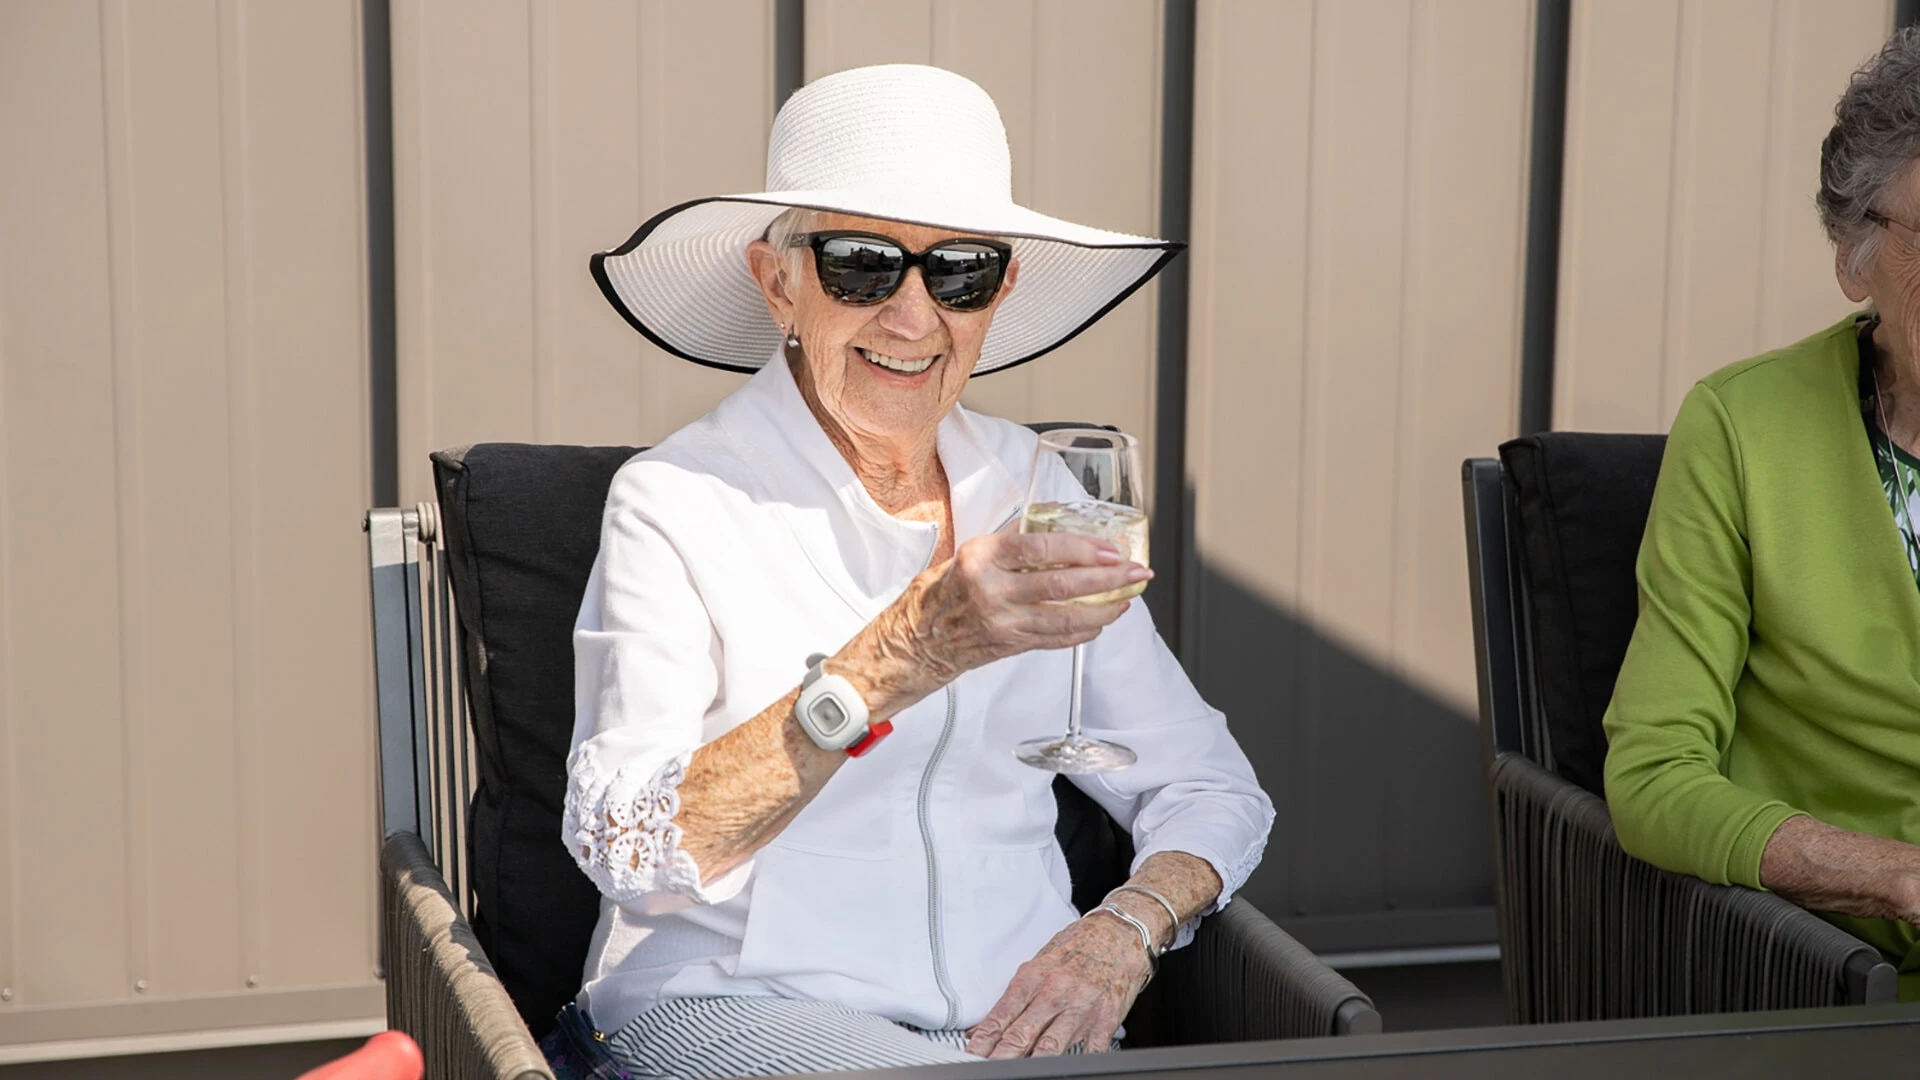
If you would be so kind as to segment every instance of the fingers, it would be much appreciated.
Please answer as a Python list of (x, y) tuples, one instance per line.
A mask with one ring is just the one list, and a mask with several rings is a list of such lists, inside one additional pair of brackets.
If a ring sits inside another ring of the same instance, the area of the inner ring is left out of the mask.
[(1148, 581), (1154, 574), (1146, 568), (1130, 562), (1114, 566), (1086, 567), (1068, 566), (1008, 576), (1007, 597), (1010, 602), (1028, 604), (1047, 602), (1057, 603), (1111, 592)]
[(1117, 566), (1125, 562), (1114, 545), (1105, 541), (1069, 533), (1002, 534), (993, 538), (993, 562), (1002, 569), (1009, 571), (1030, 571), (1062, 566)]
[(1042, 1052), (1037, 1049), (1044, 1031), (1049, 1030), (1051, 1023), (1058, 1014), (1052, 1009), (1043, 1007), (1037, 999), (1009, 1025), (986, 1056), (993, 1060), (1000, 1060), (1023, 1057)]
[(1058, 1055), (1087, 1040), (1095, 1020), (1103, 1018), (1108, 1002), (1100, 987), (1055, 964), (1044, 964), (1044, 956), (1021, 967), (1007, 993), (970, 1035), (967, 1052), (995, 1059)]
[(1087, 1021), (1091, 1011), (1090, 1005), (1066, 1008), (1048, 1022), (1029, 1051), (1030, 1056), (1056, 1056), (1066, 1053), (1073, 1045), (1086, 1043)]
[(984, 1057), (994, 1050), (1000, 1038), (1014, 1020), (1023, 1013), (1044, 981), (1044, 977), (1034, 963), (1030, 962), (1017, 970), (1007, 989), (985, 1017), (971, 1030), (965, 1052)]
[(958, 670), (968, 670), (1024, 651), (1060, 649), (1089, 642), (1128, 609), (1124, 598), (1092, 604), (1090, 597), (1137, 595), (1152, 575), (1145, 567), (1123, 561), (1111, 545), (1088, 537), (1065, 534), (979, 536), (962, 544), (949, 565), (916, 581), (912, 637), (921, 650), (943, 657)]
[(1112, 1050), (1116, 1032), (1119, 1027), (1119, 1021), (1107, 1015), (1098, 1015), (1089, 1022), (1084, 1042), (1084, 1053), (1106, 1053)]

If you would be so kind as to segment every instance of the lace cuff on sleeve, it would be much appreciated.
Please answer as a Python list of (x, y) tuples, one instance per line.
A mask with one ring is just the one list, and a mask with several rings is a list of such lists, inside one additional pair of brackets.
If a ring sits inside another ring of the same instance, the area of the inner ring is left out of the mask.
[(605, 896), (626, 904), (656, 893), (674, 893), (705, 903), (698, 865), (680, 846), (682, 830), (672, 822), (680, 809), (679, 790), (691, 753), (669, 759), (643, 781), (635, 768), (623, 767), (608, 774), (598, 760), (593, 745), (580, 746), (569, 768), (569, 781), (563, 809), (563, 835), (574, 859)]

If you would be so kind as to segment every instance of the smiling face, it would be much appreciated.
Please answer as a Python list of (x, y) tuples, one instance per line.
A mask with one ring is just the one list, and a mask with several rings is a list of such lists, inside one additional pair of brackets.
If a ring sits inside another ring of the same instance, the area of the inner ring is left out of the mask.
[[(822, 289), (810, 249), (776, 252), (766, 241), (757, 241), (749, 248), (749, 265), (777, 324), (788, 328), (801, 342), (794, 375), (823, 423), (836, 425), (858, 446), (866, 444), (909, 444), (931, 439), (936, 425), (958, 400), (977, 361), (992, 317), (1015, 283), (1017, 263), (1010, 265), (998, 294), (987, 308), (974, 312), (952, 311), (937, 304), (927, 292), (922, 270), (912, 267), (893, 295), (878, 304), (854, 305), (836, 301)], [(811, 230), (853, 230), (890, 238), (917, 253), (940, 241), (973, 235), (884, 220), (825, 213), (814, 215)]]

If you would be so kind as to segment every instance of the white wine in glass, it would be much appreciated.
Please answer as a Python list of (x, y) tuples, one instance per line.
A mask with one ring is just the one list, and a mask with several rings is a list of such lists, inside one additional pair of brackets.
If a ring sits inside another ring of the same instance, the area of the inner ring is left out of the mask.
[[(1142, 491), (1138, 441), (1128, 434), (1095, 428), (1065, 428), (1043, 433), (1037, 446), (1027, 505), (1020, 530), (1024, 533), (1069, 533), (1097, 538), (1113, 544), (1124, 560), (1148, 566), (1148, 517)], [(1061, 737), (1026, 741), (1015, 748), (1015, 756), (1025, 764), (1059, 773), (1082, 774), (1121, 770), (1137, 762), (1133, 750), (1117, 743), (1087, 738), (1080, 729), (1084, 646), (1073, 647), (1067, 734)], [(1139, 596), (1145, 581), (1107, 592), (1075, 598), (1068, 603), (1101, 604)]]
[[(1148, 519), (1146, 513), (1137, 508), (1088, 498), (1031, 503), (1026, 510), (1021, 529), (1022, 533), (1069, 533), (1094, 537), (1111, 542), (1124, 560), (1148, 566)], [(1147, 583), (1141, 582), (1108, 592), (1071, 599), (1069, 603), (1098, 604), (1136, 597), (1144, 591)]]

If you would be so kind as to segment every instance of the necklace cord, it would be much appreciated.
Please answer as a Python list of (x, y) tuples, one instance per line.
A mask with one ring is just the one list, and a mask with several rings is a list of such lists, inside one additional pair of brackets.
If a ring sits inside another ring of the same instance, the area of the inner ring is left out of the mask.
[(1910, 503), (1906, 480), (1902, 477), (1898, 450), (1892, 436), (1884, 395), (1881, 390), (1876, 367), (1871, 376), (1873, 382), (1875, 406), (1880, 422), (1881, 435), (1887, 446), (1896, 492), (1898, 494), (1907, 534), (1905, 538), (1909, 545), (1917, 539), (1914, 534), (1914, 516)]

